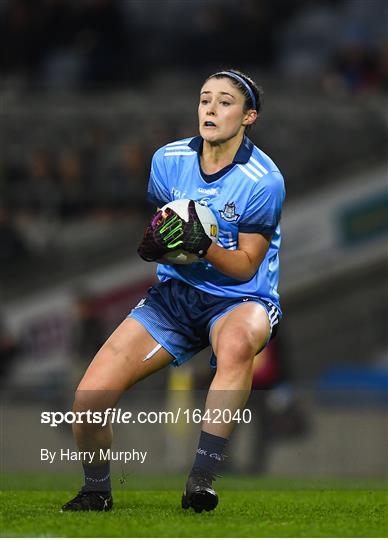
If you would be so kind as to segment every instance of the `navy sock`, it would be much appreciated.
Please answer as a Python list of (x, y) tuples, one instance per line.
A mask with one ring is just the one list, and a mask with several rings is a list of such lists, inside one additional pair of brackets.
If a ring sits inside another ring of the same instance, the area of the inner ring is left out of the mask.
[(94, 465), (83, 463), (83, 467), (84, 473), (85, 483), (82, 489), (83, 492), (92, 491), (111, 491), (110, 470), (110, 461), (98, 465)]
[(203, 431), (201, 431), (196, 457), (190, 474), (195, 474), (196, 471), (204, 472), (213, 477), (215, 476), (217, 467), (223, 460), (223, 451), (228, 441), (229, 440)]

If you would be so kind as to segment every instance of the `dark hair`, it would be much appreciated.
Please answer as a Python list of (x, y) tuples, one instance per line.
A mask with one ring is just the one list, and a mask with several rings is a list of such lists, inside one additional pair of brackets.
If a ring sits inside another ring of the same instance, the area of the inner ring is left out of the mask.
[[(220, 79), (227, 77), (236, 88), (242, 93), (245, 98), (245, 109), (246, 111), (253, 108), (257, 110), (258, 114), (262, 108), (262, 103), (263, 89), (259, 86), (249, 77), (245, 74), (237, 70), (233, 69), (227, 69), (215, 73), (211, 75), (207, 78), (205, 82), (212, 78)], [(242, 79), (248, 86), (252, 92), (254, 96), (256, 103), (256, 107), (255, 105), (249, 92), (249, 91), (243, 83), (236, 78), (233, 77), (233, 74)]]

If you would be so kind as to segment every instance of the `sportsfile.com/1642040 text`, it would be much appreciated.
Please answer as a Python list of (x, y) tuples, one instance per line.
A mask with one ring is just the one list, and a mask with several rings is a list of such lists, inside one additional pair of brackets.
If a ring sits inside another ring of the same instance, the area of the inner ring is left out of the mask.
[(79, 423), (88, 423), (99, 424), (105, 427), (108, 423), (125, 424), (135, 423), (144, 424), (177, 424), (178, 422), (199, 424), (204, 421), (216, 424), (233, 422), (249, 424), (252, 420), (252, 411), (249, 409), (240, 409), (234, 410), (217, 408), (202, 410), (198, 408), (194, 409), (184, 408), (179, 407), (173, 411), (140, 411), (134, 412), (128, 411), (124, 411), (120, 408), (108, 408), (102, 411), (79, 411), (75, 412), (71, 411), (64, 412), (60, 411), (43, 411), (41, 414), (41, 424), (47, 424), (51, 427), (56, 427), (64, 423), (68, 424)]

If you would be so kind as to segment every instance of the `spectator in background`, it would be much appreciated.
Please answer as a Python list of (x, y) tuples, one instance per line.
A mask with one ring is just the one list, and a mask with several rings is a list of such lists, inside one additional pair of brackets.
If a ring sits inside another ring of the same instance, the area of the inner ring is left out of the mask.
[[(121, 11), (121, 2), (117, 0), (85, 0), (81, 2), (73, 2), (66, 0), (8, 0), (0, 26), (0, 68), (4, 73), (21, 76), (28, 83), (42, 81), (51, 87), (62, 88), (76, 87), (83, 84), (89, 89), (105, 87), (129, 78), (131, 74), (131, 52), (130, 41), (132, 34), (129, 18), (125, 18)], [(30, 85), (30, 90), (34, 89), (36, 85)]]
[(17, 211), (18, 206), (18, 202), (25, 188), (25, 170), (23, 164), (18, 160), (8, 155), (4, 145), (2, 148), (2, 155), (0, 158), (0, 200), (4, 203), (2, 204), (10, 209)]
[(82, 139), (79, 146), (86, 193), (85, 194), (86, 198), (85, 203), (88, 210), (92, 211), (98, 206), (99, 200), (96, 187), (104, 181), (105, 161), (109, 146), (108, 141), (108, 134), (106, 128), (100, 125), (93, 125), (88, 127), (84, 130)]
[(73, 151), (68, 151), (61, 156), (59, 160), (58, 169), (61, 201), (60, 202), (60, 213), (62, 218), (66, 219), (84, 216), (85, 208), (85, 191), (81, 169), (82, 165), (78, 153)]
[(326, 74), (324, 81), (327, 90), (334, 94), (349, 94), (359, 96), (387, 91), (387, 68), (384, 61), (387, 41), (388, 2), (384, 0), (346, 0), (341, 4), (340, 17), (341, 25), (339, 29), (340, 33), (334, 44), (332, 59)]
[(141, 211), (145, 208), (144, 197), (144, 193), (147, 187), (148, 175), (147, 164), (144, 149), (142, 145), (139, 141), (134, 142), (128, 141), (121, 146), (118, 161), (113, 167), (109, 173), (104, 186), (107, 200), (114, 209), (121, 210)]
[(382, 44), (380, 48), (379, 59), (379, 77), (381, 89), (384, 93), (388, 94), (388, 37)]
[(306, 410), (299, 396), (294, 374), (291, 368), (287, 344), (282, 330), (281, 334), (269, 343), (266, 348), (255, 356), (252, 387), (253, 391), (248, 402), (247, 407), (252, 411), (255, 431), (251, 440), (251, 449), (247, 453), (248, 458), (244, 465), (237, 465), (232, 461), (226, 464), (226, 470), (230, 472), (238, 472), (246, 474), (262, 474), (266, 472), (274, 443), (280, 440), (290, 440), (305, 437), (310, 431), (310, 421)]
[(19, 76), (32, 76), (35, 72), (38, 63), (39, 53), (35, 37), (35, 27), (34, 6), (23, 0), (12, 0), (7, 3), (4, 12), (3, 16), (0, 20), (0, 71), (5, 74), (13, 74)]
[(106, 329), (103, 324), (101, 318), (96, 309), (96, 297), (86, 290), (82, 288), (75, 291), (74, 308), (74, 321), (72, 337), (73, 363), (73, 376), (77, 383), (80, 379), (88, 364), (89, 359), (102, 345), (106, 338)]
[[(193, 62), (202, 65), (206, 62), (209, 66), (215, 63), (221, 63), (230, 58), (230, 52), (233, 48), (233, 43), (234, 29), (233, 22), (228, 14), (228, 9), (220, 9), (215, 5), (200, 2), (197, 7), (194, 13), (193, 25), (188, 27), (188, 31), (186, 39), (183, 36), (184, 44), (186, 41), (186, 47)], [(181, 53), (178, 48), (175, 48), (178, 55), (178, 63), (181, 59)], [(197, 50), (206, 51), (205, 55), (199, 55)], [(173, 50), (173, 34), (172, 39), (171, 47)]]
[(41, 217), (45, 217), (49, 218), (58, 215), (60, 200), (60, 190), (57, 182), (55, 181), (48, 152), (44, 149), (33, 150), (29, 158), (27, 168), (27, 182), (22, 196), (24, 200), (20, 201), (24, 207), (32, 213)]
[(2, 314), (0, 312), (0, 388), (3, 384), (3, 381), (9, 374), (12, 362), (15, 360), (17, 355), (19, 351), (19, 347), (16, 339), (6, 327)]
[(42, 55), (40, 69), (40, 76), (42, 80), (49, 88), (61, 91), (79, 87), (84, 63), (84, 59), (75, 42), (76, 30), (76, 4), (67, 0), (39, 0), (36, 9), (39, 14), (39, 21), (36, 38), (42, 43)]
[(115, 0), (88, 0), (79, 4), (77, 11), (77, 31), (75, 37), (75, 43), (79, 51), (86, 59), (84, 78), (83, 82), (88, 90), (100, 89), (118, 82), (127, 74), (130, 75), (131, 63), (131, 49), (128, 42), (131, 35), (131, 30), (121, 11), (120, 3)]
[(77, 353), (80, 359), (83, 359), (84, 366), (86, 366), (91, 354), (95, 354), (95, 351), (99, 349), (105, 340), (106, 331), (103, 327), (101, 317), (97, 314), (95, 305), (96, 299), (92, 294), (84, 290), (80, 290), (76, 292), (75, 309), (78, 326), (77, 336), (75, 341), (76, 345)]
[(1, 274), (11, 269), (12, 263), (19, 262), (28, 258), (29, 252), (25, 242), (22, 236), (12, 222), (9, 213), (5, 207), (0, 206), (0, 262)]
[(332, 62), (332, 67), (329, 74), (326, 78), (326, 83), (333, 89), (337, 88), (339, 92), (344, 91), (353, 94), (376, 92), (379, 87), (379, 56), (375, 47), (371, 46), (368, 42), (367, 37), (364, 33), (361, 28), (351, 28), (340, 46), (335, 53)]
[(255, 357), (255, 362), (253, 380), (253, 387), (256, 396), (262, 404), (261, 418), (263, 434), (263, 446), (276, 439), (300, 437), (307, 433), (309, 427), (306, 414), (299, 401), (295, 385), (295, 377), (290, 364), (290, 359), (287, 353), (288, 348), (285, 342), (284, 334), (282, 329), (282, 334), (278, 335), (276, 339), (271, 342), (268, 347)]

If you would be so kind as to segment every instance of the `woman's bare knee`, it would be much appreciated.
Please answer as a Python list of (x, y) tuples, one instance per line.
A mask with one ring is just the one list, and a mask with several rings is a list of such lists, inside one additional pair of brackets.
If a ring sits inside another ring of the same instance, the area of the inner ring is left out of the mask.
[(85, 417), (85, 413), (101, 412), (106, 410), (106, 409), (115, 407), (120, 397), (121, 393), (117, 391), (109, 390), (77, 390), (75, 394), (73, 405), (73, 412), (81, 414)]
[(172, 357), (165, 349), (161, 348), (152, 356), (152, 361), (144, 362), (145, 358), (158, 344), (142, 325), (133, 319), (125, 319), (99, 351), (91, 363), (79, 385), (78, 391), (112, 391), (120, 394), (140, 380), (171, 362)]

